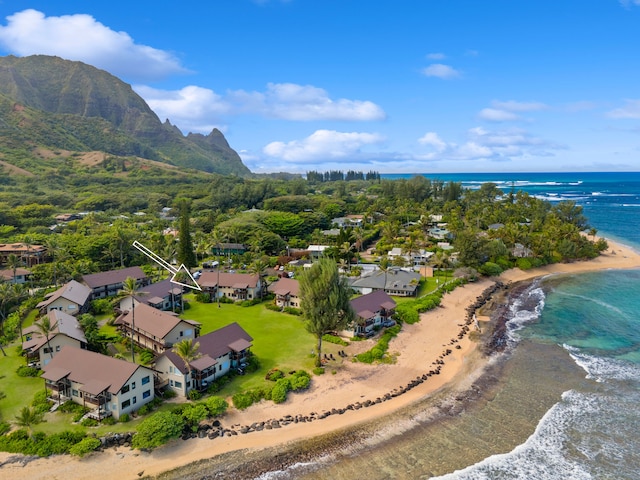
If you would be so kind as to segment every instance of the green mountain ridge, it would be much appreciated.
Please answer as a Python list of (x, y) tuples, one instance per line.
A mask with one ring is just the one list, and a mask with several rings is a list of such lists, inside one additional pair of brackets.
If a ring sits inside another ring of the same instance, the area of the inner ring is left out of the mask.
[(186, 137), (168, 121), (163, 124), (141, 97), (127, 84), (107, 72), (83, 63), (50, 56), (36, 55), (27, 57), (0, 57), (0, 143), (3, 153), (2, 160), (12, 164), (12, 156), (6, 151), (17, 148), (22, 151), (37, 147), (75, 151), (99, 151), (118, 156), (134, 156), (157, 161), (180, 167), (214, 173), (248, 176), (252, 175), (220, 131), (215, 129), (208, 135), (190, 134)]

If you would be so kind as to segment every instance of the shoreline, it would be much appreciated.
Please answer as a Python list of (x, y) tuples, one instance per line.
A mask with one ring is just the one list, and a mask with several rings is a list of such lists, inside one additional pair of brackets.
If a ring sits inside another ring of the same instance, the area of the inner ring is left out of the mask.
[[(421, 314), (421, 321), (413, 325), (404, 325), (401, 334), (392, 341), (389, 352), (398, 356), (396, 363), (389, 365), (367, 365), (342, 361), (335, 365), (335, 376), (329, 370), (322, 377), (314, 376), (311, 389), (301, 394), (291, 394), (285, 403), (277, 405), (264, 401), (243, 411), (231, 409), (220, 421), (227, 429), (286, 416), (306, 415), (339, 409), (358, 402), (373, 401), (391, 391), (398, 391), (418, 377), (433, 369), (437, 360), (443, 360), (439, 374), (429, 376), (427, 380), (388, 400), (309, 422), (289, 424), (278, 428), (210, 439), (175, 440), (153, 452), (139, 452), (121, 446), (92, 454), (83, 459), (67, 456), (60, 456), (6, 464), (0, 467), (0, 472), (37, 479), (42, 478), (87, 478), (100, 471), (102, 477), (124, 479), (145, 477), (184, 478), (191, 474), (204, 479), (204, 473), (217, 465), (226, 472), (234, 457), (250, 477), (241, 477), (234, 473), (234, 478), (254, 478), (260, 470), (269, 471), (360, 441), (384, 425), (401, 430), (403, 417), (414, 415), (417, 406), (424, 408), (433, 403), (438, 411), (449, 396), (469, 394), (460, 402), (464, 405), (475, 400), (472, 387), (487, 370), (489, 359), (480, 352), (480, 343), (471, 339), (468, 333), (458, 338), (469, 306), (496, 280), (484, 279), (456, 289), (443, 297), (443, 307)], [(580, 273), (599, 270), (640, 268), (640, 255), (628, 247), (609, 241), (609, 249), (596, 259), (580, 262), (550, 265), (526, 271), (512, 270), (503, 273), (497, 280), (511, 284), (551, 275)], [(0, 451), (0, 465), (14, 455)], [(448, 414), (455, 415), (460, 406), (453, 404)], [(488, 318), (479, 316), (484, 332)], [(268, 466), (262, 469), (259, 463), (268, 461)], [(443, 357), (445, 350), (452, 351)]]

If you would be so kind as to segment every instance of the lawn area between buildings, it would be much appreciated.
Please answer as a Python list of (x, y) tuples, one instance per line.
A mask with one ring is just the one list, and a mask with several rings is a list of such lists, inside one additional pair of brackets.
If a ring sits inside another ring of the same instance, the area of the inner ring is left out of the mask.
[(253, 339), (252, 353), (259, 359), (260, 368), (257, 372), (237, 377), (218, 394), (225, 396), (266, 384), (265, 375), (271, 368), (278, 368), (284, 372), (301, 369), (312, 371), (315, 360), (309, 355), (315, 346), (315, 338), (306, 331), (302, 317), (273, 311), (266, 308), (264, 303), (248, 307), (231, 304), (221, 304), (219, 309), (216, 303), (202, 303), (195, 301), (192, 295), (187, 295), (190, 307), (180, 317), (202, 323), (201, 336), (236, 321)]

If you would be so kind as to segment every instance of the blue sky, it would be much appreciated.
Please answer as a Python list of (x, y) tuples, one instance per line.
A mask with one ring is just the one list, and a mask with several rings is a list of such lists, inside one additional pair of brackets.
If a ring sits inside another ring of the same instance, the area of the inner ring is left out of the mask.
[(218, 127), (253, 172), (296, 172), (334, 169), (404, 173), (568, 171), (640, 171), (640, 0), (415, 0), (399, 1), (323, 0), (233, 0), (162, 2), (112, 0), (108, 2), (0, 0), (0, 55), (48, 54), (81, 61), (106, 70), (132, 85), (158, 115), (184, 131), (206, 133)]

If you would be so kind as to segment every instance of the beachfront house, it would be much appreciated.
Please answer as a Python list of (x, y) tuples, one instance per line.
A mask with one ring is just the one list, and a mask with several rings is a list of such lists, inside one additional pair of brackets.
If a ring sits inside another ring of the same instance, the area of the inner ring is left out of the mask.
[(47, 365), (61, 350), (65, 346), (69, 345), (81, 349), (87, 349), (87, 341), (83, 331), (76, 318), (60, 310), (51, 310), (46, 314), (49, 322), (52, 328), (48, 339), (39, 331), (35, 324), (25, 329), (22, 333), (26, 338), (22, 345), (22, 349), (30, 362), (34, 362), (40, 365)]
[(124, 281), (129, 277), (135, 279), (136, 283), (139, 288), (148, 285), (151, 281), (139, 266), (132, 267), (91, 274), (82, 276), (82, 283), (91, 288), (91, 300), (102, 298), (115, 296), (122, 290)]
[(45, 296), (44, 300), (36, 305), (43, 314), (52, 310), (59, 310), (74, 316), (84, 313), (88, 310), (91, 296), (91, 289), (88, 287), (74, 280), (72, 280), (55, 291)]
[(140, 365), (71, 346), (65, 346), (43, 369), (42, 377), (45, 381), (45, 388), (51, 391), (53, 400), (60, 403), (70, 400), (91, 410), (86, 416), (99, 420), (111, 416), (118, 420), (123, 414), (129, 414), (137, 410), (143, 405), (152, 401), (154, 397), (154, 379), (152, 370)]
[(169, 349), (176, 343), (184, 339), (194, 339), (198, 337), (200, 328), (200, 323), (189, 320), (183, 320), (172, 314), (158, 310), (148, 305), (140, 303), (129, 311), (125, 311), (116, 319), (115, 324), (125, 337), (132, 338), (135, 344), (144, 349), (148, 349), (159, 355)]
[(268, 286), (268, 291), (274, 294), (275, 298), (274, 300), (276, 305), (282, 308), (291, 307), (296, 308), (300, 308), (301, 299), (299, 282), (293, 278), (282, 277), (277, 281)]
[(182, 396), (187, 396), (190, 391), (194, 389), (200, 391), (204, 390), (216, 379), (226, 374), (233, 369), (243, 369), (246, 364), (253, 338), (237, 323), (233, 323), (224, 327), (199, 337), (196, 341), (199, 345), (196, 358), (188, 362), (188, 367), (182, 358), (170, 349), (165, 351), (155, 362), (155, 369), (158, 375), (158, 388), (167, 387)]
[(387, 293), (382, 290), (378, 290), (355, 298), (350, 301), (351, 306), (356, 315), (356, 318), (353, 324), (353, 332), (355, 336), (369, 336), (382, 327), (390, 325), (392, 321), (391, 317), (395, 311), (396, 303)]
[(262, 289), (262, 281), (259, 275), (255, 274), (247, 274), (233, 273), (214, 271), (203, 271), (198, 282), (203, 291), (209, 293), (212, 299), (225, 297), (234, 301), (238, 301), (251, 300), (260, 297)]
[(404, 297), (416, 295), (421, 277), (419, 273), (398, 268), (390, 268), (386, 271), (380, 270), (375, 270), (353, 280), (350, 285), (357, 293), (366, 294), (376, 291), (381, 290), (392, 296), (402, 296)]

